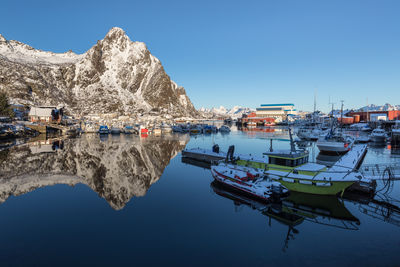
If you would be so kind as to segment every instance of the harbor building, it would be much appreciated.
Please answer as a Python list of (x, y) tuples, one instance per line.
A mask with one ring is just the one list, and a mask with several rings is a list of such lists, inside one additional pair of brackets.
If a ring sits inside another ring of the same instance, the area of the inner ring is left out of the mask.
[(291, 104), (261, 104), (259, 108), (256, 109), (256, 117), (260, 117), (261, 118), (263, 117), (268, 118), (272, 118), (280, 120), (286, 120), (287, 116), (296, 115), (297, 115), (297, 111), (294, 106), (294, 104), (289, 103)]
[(264, 126), (272, 125), (279, 122), (285, 121), (289, 117), (297, 115), (297, 111), (294, 106), (294, 104), (261, 104), (259, 108), (256, 109), (256, 111), (246, 115), (237, 121), (242, 124), (246, 124), (252, 126), (259, 125)]
[(360, 121), (368, 122), (371, 121), (387, 121), (400, 120), (400, 110), (392, 110), (388, 111), (373, 111), (365, 112), (367, 111), (354, 112), (352, 111), (346, 114), (346, 116), (355, 118), (354, 122), (356, 123)]
[(63, 116), (63, 110), (62, 108), (58, 109), (56, 107), (50, 106), (43, 106), (39, 107), (31, 107), (29, 113), (28, 117), (31, 122), (36, 122), (55, 123), (60, 123)]

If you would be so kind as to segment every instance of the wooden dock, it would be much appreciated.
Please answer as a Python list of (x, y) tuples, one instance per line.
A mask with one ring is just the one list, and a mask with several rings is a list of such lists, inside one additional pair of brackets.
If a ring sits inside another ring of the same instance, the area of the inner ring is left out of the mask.
[(352, 171), (357, 171), (359, 167), (360, 167), (367, 152), (367, 145), (365, 144), (358, 144), (354, 145), (350, 151), (349, 151), (344, 155), (332, 166), (330, 170), (335, 171), (341, 172)]
[(221, 152), (217, 153), (210, 150), (199, 148), (194, 148), (190, 149), (186, 149), (182, 151), (182, 157), (203, 162), (210, 163), (221, 160), (226, 158), (226, 154), (225, 152)]

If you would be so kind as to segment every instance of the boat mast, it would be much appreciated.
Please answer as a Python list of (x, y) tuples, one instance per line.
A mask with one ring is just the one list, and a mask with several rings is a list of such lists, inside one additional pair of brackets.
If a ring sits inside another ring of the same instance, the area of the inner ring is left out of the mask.
[(288, 129), (289, 131), (290, 142), (291, 148), (291, 152), (296, 152), (296, 150), (292, 135), (290, 125)]
[(330, 117), (331, 121), (331, 133), (333, 136), (334, 121), (333, 115), (334, 109), (334, 104), (335, 103), (331, 102), (331, 100), (329, 96), (329, 104), (333, 105), (332, 106), (331, 113), (331, 119)]
[(341, 134), (343, 131), (343, 106), (344, 100), (341, 100), (341, 104), (342, 102), (341, 107)]
[(314, 106), (313, 119), (313, 123), (315, 123), (315, 119), (316, 105), (316, 89), (314, 92)]

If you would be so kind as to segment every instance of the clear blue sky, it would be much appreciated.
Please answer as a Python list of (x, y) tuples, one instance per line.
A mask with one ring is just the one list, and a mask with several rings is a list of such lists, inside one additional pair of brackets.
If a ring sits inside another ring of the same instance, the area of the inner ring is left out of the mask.
[(365, 106), (367, 96), (371, 104), (400, 104), (400, 1), (378, 0), (352, 0), (312, 1), (301, 0), (227, 1), (150, 1), (7, 1), (1, 1), (0, 31), (6, 38), (18, 40), (40, 49), (61, 52), (71, 49), (82, 54), (103, 37), (112, 26), (122, 27), (131, 39), (145, 42), (152, 53), (160, 59), (170, 77), (180, 85), (184, 86), (190, 98), (197, 108), (223, 105), (229, 107), (236, 105), (255, 107), (262, 103), (293, 102), (300, 110), (313, 110), (313, 92), (317, 90), (317, 108), (327, 111), (329, 97), (339, 105), (341, 99), (345, 100), (345, 108)]

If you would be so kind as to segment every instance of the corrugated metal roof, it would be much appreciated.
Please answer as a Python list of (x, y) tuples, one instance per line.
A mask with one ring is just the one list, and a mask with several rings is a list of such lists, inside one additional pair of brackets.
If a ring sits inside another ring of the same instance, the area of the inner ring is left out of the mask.
[(262, 107), (267, 106), (293, 106), (295, 105), (291, 103), (287, 103), (285, 104), (261, 104)]

